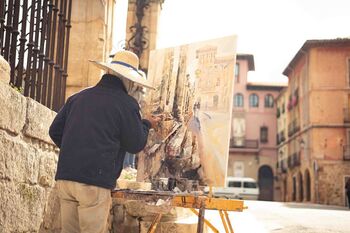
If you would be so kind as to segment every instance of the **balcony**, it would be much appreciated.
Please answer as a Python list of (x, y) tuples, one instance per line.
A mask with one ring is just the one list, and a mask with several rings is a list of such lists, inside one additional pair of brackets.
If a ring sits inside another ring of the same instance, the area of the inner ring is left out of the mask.
[(343, 148), (343, 160), (346, 161), (350, 161), (350, 145), (345, 145)]
[(287, 162), (284, 158), (283, 160), (279, 160), (277, 163), (277, 167), (275, 168), (277, 168), (277, 172), (280, 173), (285, 173), (287, 172), (287, 168), (286, 164)]
[(350, 123), (350, 109), (348, 108), (344, 108), (344, 122), (346, 123)]
[(279, 136), (280, 142), (284, 142), (286, 140), (285, 135), (284, 129), (283, 131), (281, 131)]
[(301, 165), (300, 152), (296, 153), (291, 154), (293, 155), (288, 156), (288, 162), (287, 160), (288, 166), (288, 168), (292, 169), (293, 168)]
[(286, 140), (285, 136), (284, 131), (281, 131), (281, 132), (277, 134), (276, 139), (277, 137), (277, 145), (278, 145), (285, 141)]
[(245, 139), (245, 137), (234, 137), (230, 139), (230, 148), (242, 148), (253, 149), (257, 149), (259, 148), (259, 144), (258, 140)]
[(292, 122), (293, 128), (294, 133), (298, 132), (300, 129), (300, 125), (297, 119), (296, 119)]
[(277, 108), (277, 113), (276, 114), (277, 118), (279, 118), (281, 114), (280, 109), (281, 108)]
[(290, 137), (292, 136), (299, 131), (300, 131), (300, 125), (297, 119), (296, 119), (291, 122), (293, 123), (289, 123), (288, 128), (288, 136)]
[(288, 125), (288, 136), (291, 137), (294, 133), (293, 125), (294, 124), (290, 123)]

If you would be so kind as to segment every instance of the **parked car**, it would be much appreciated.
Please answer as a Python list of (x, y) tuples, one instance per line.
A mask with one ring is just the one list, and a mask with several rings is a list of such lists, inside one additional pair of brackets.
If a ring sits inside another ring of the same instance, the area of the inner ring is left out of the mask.
[[(257, 200), (259, 195), (259, 188), (257, 183), (255, 179), (247, 177), (227, 177), (225, 187), (213, 187), (212, 189), (214, 198), (215, 197), (223, 197), (233, 199), (234, 199)], [(209, 192), (209, 187), (206, 187), (204, 191), (208, 194)]]

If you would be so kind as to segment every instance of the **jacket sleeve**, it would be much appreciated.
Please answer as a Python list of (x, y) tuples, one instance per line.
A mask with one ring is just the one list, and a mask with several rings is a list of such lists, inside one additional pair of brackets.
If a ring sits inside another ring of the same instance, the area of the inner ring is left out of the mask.
[(121, 142), (121, 146), (128, 152), (134, 154), (140, 152), (145, 146), (147, 142), (148, 134), (151, 127), (151, 123), (147, 120), (141, 118), (138, 106), (129, 110), (128, 114), (123, 114), (122, 118), (121, 127), (120, 126), (121, 131), (120, 138)]
[(49, 129), (49, 134), (54, 143), (55, 143), (60, 149), (62, 140), (63, 132), (64, 128), (66, 119), (66, 112), (67, 104), (65, 104), (58, 113), (54, 119)]

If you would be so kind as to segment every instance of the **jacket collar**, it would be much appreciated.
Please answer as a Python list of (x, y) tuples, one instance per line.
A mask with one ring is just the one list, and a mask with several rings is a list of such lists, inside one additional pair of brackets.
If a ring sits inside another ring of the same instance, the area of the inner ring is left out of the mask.
[(106, 87), (107, 88), (123, 90), (126, 94), (127, 92), (127, 91), (123, 83), (120, 79), (120, 78), (114, 75), (108, 74), (104, 74), (101, 79), (97, 84), (96, 86)]

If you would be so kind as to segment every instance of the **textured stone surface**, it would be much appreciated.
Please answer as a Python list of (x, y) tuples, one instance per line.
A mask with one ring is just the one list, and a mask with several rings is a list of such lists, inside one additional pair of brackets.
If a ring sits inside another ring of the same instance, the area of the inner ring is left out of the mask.
[(13, 183), (0, 181), (0, 198), (1, 202), (0, 215), (0, 232), (37, 232), (39, 228), (42, 221), (42, 215), (44, 207), (44, 200), (46, 200), (45, 191), (44, 189), (37, 185), (34, 186), (22, 183)]
[(0, 57), (0, 83), (1, 81), (7, 84), (10, 82), (10, 67), (6, 60), (1, 56)]
[(33, 184), (37, 183), (38, 176), (39, 160), (35, 149), (31, 146), (21, 140), (20, 137), (12, 137), (7, 133), (0, 130), (0, 180), (7, 180), (11, 182), (16, 182)]
[(39, 150), (38, 153), (40, 158), (39, 163), (38, 182), (41, 186), (46, 187), (53, 187), (55, 183), (54, 176), (55, 178), (56, 169), (58, 158), (56, 153), (55, 152), (43, 151)]
[(9, 86), (1, 82), (0, 83), (0, 129), (5, 129), (17, 134), (22, 130), (25, 122), (26, 108), (26, 98)]
[(54, 111), (52, 111), (46, 107), (33, 100), (29, 98), (27, 98), (27, 107), (26, 124), (24, 128), (24, 134), (30, 137), (36, 138), (46, 142), (49, 143), (53, 144), (52, 140), (50, 138), (48, 133), (49, 127), (51, 124), (56, 114)]
[(43, 220), (40, 227), (39, 233), (59, 233), (61, 229), (60, 216), (60, 205), (57, 193), (57, 191), (56, 187), (48, 189), (47, 189), (46, 193), (47, 198), (48, 196), (43, 215)]

